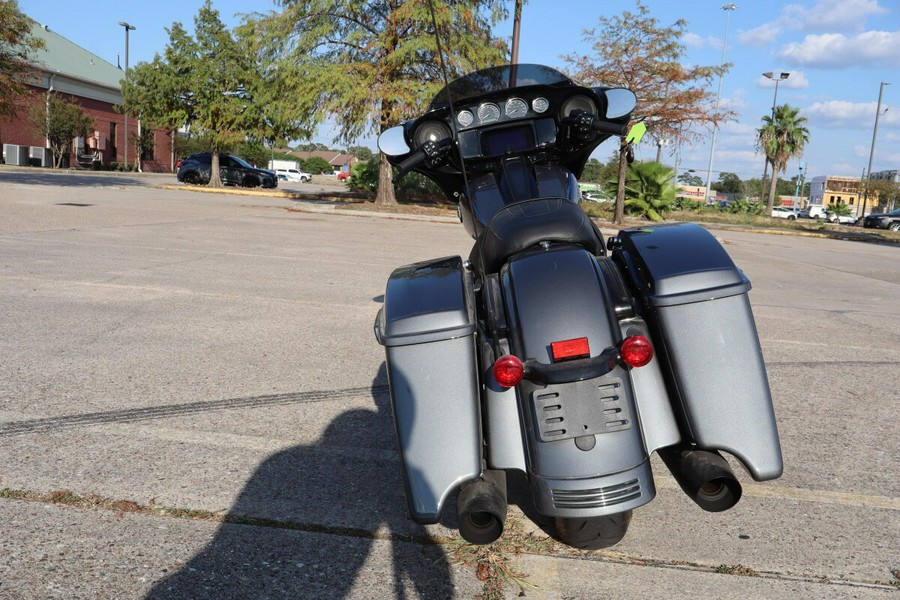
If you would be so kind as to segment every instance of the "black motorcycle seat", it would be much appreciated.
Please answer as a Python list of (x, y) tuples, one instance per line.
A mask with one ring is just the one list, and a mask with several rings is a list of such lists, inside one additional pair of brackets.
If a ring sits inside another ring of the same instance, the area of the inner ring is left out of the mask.
[(528, 200), (509, 205), (496, 213), (476, 242), (471, 255), (472, 261), (486, 274), (498, 272), (511, 256), (541, 242), (578, 244), (597, 256), (604, 254), (604, 244), (602, 234), (591, 219), (572, 201), (562, 198), (542, 198)]

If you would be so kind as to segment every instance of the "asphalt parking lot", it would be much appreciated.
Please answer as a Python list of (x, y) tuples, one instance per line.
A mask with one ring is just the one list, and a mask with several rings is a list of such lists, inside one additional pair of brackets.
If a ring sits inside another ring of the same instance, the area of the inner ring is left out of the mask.
[[(425, 530), (407, 519), (381, 352), (371, 327), (389, 272), (403, 263), (468, 252), (470, 242), (459, 224), (347, 215), (289, 199), (157, 189), (162, 177), (31, 175), (0, 169), (0, 536), (0, 598), (475, 598), (485, 593), (483, 578), (454, 541), (453, 521)], [(775, 482), (746, 484), (742, 503), (726, 513), (704, 513), (684, 496), (664, 469), (656, 469), (658, 498), (636, 512), (626, 539), (610, 551), (584, 554), (548, 550), (535, 532), (521, 549), (499, 548), (498, 560), (524, 576), (524, 592), (508, 581), (502, 596), (561, 599), (620, 598), (889, 598), (900, 586), (900, 434), (897, 417), (900, 370), (900, 247), (837, 240), (715, 231), (754, 284), (750, 293), (773, 393), (785, 460), (785, 475)], [(527, 522), (514, 516), (514, 528), (529, 531)]]

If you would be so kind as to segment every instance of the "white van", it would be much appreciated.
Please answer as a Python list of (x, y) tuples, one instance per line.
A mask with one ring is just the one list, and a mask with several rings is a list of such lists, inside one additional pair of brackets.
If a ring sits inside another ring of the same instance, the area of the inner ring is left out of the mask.
[(799, 216), (803, 218), (816, 219), (823, 219), (827, 217), (827, 213), (824, 207), (820, 205), (811, 205), (806, 208), (800, 211)]
[(278, 179), (295, 182), (309, 182), (311, 179), (311, 174), (299, 171), (298, 169), (276, 169), (275, 172)]

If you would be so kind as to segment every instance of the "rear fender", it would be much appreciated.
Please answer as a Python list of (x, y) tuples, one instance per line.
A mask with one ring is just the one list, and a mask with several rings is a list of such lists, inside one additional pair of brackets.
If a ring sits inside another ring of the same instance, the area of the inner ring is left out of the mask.
[[(522, 423), (526, 464), (537, 510), (549, 516), (590, 517), (630, 510), (650, 501), (655, 493), (629, 372), (617, 362), (600, 374), (573, 381), (543, 384), (524, 380), (516, 389)], [(616, 304), (595, 256), (581, 248), (562, 246), (523, 253), (510, 260), (500, 273), (509, 327), (510, 351), (523, 360), (553, 365), (551, 342), (587, 337), (592, 359), (620, 343), (623, 334), (616, 313)]]

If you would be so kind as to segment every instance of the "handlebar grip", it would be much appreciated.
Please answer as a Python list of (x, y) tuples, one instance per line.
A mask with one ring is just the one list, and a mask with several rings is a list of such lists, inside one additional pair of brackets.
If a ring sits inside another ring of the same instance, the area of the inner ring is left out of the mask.
[(398, 174), (392, 179), (393, 183), (396, 183), (403, 177), (426, 160), (427, 154), (422, 149), (418, 150), (396, 165), (399, 170)]
[(593, 129), (601, 133), (606, 133), (618, 136), (625, 136), (628, 132), (628, 126), (604, 121), (594, 120)]

